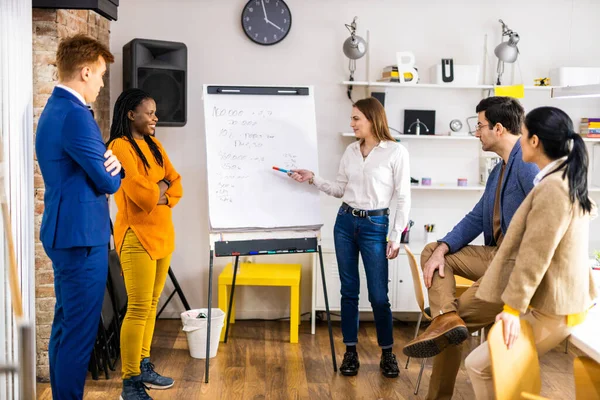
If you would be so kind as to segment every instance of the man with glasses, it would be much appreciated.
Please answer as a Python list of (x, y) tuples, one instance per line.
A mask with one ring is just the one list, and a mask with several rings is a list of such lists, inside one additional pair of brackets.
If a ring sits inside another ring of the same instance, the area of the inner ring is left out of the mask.
[[(443, 238), (435, 243), (428, 243), (421, 255), (424, 281), (428, 291), (432, 322), (423, 334), (407, 344), (402, 351), (409, 357), (426, 358), (435, 356), (427, 399), (450, 399), (453, 393), (455, 381), (461, 362), (462, 342), (467, 339), (469, 333), (487, 326), (494, 322), (496, 315), (502, 311), (502, 306), (484, 302), (475, 297), (479, 282), (490, 264), (516, 210), (532, 188), (534, 179), (539, 170), (535, 164), (523, 162), (519, 138), (524, 117), (524, 109), (516, 99), (508, 97), (490, 97), (481, 101), (476, 108), (478, 119), (476, 135), (480, 140), (484, 151), (494, 152), (503, 159), (490, 173), (483, 196), (471, 211)], [(456, 286), (454, 275), (458, 275), (476, 282), (459, 298), (455, 297)], [(483, 232), (485, 246), (469, 245)]]

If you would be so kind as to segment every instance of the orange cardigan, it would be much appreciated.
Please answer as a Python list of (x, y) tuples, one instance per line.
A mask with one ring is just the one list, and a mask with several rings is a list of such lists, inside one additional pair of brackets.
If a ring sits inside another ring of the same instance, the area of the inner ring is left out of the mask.
[[(114, 194), (117, 207), (116, 221), (114, 226), (115, 244), (119, 256), (125, 235), (128, 229), (132, 229), (141, 243), (152, 259), (157, 260), (165, 257), (173, 252), (175, 247), (175, 236), (171, 210), (179, 201), (183, 193), (181, 177), (174, 168), (162, 146), (156, 138), (151, 138), (159, 146), (163, 159), (163, 168), (157, 164), (149, 147), (143, 139), (135, 139), (150, 166), (147, 172), (144, 168), (143, 162), (128, 139), (120, 138), (113, 141), (109, 147), (120, 161), (125, 172), (120, 189)], [(166, 190), (167, 205), (157, 205), (160, 194), (158, 183), (163, 179), (170, 181), (172, 185)]]

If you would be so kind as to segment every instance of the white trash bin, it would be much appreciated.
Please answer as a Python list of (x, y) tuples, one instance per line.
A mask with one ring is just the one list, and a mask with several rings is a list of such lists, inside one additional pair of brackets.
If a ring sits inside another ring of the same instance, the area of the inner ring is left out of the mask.
[[(208, 315), (208, 308), (203, 308), (186, 311), (180, 314), (183, 325), (183, 331), (186, 332), (189, 350), (191, 357), (205, 360), (206, 356), (207, 318), (196, 318), (201, 313)], [(217, 353), (220, 337), (224, 324), (225, 312), (217, 308), (213, 308), (211, 313), (210, 354), (210, 358), (215, 357)]]

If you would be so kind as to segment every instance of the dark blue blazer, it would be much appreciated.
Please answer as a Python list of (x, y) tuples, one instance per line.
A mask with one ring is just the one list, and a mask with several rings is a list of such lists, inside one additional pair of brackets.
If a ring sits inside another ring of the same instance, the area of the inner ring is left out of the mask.
[(104, 167), (106, 147), (99, 128), (90, 111), (72, 94), (61, 88), (55, 88), (40, 117), (36, 134), (36, 154), (45, 185), (44, 203), (45, 207), (41, 227), (40, 238), (44, 246), (58, 249), (85, 246), (107, 245), (110, 238), (110, 220), (108, 202), (106, 196), (115, 192), (120, 188), (121, 175), (111, 176)]
[[(483, 232), (485, 246), (497, 246), (493, 237), (493, 211), (497, 186), (502, 164), (498, 163), (490, 174), (482, 197), (470, 213), (465, 216), (440, 242), (444, 242), (450, 247), (450, 253), (454, 253), (471, 242)], [(523, 162), (520, 141), (517, 141), (512, 150), (507, 163), (503, 177), (500, 200), (501, 220), (501, 228), (504, 235), (514, 214), (524, 199), (533, 188), (533, 181), (539, 169), (535, 164)]]

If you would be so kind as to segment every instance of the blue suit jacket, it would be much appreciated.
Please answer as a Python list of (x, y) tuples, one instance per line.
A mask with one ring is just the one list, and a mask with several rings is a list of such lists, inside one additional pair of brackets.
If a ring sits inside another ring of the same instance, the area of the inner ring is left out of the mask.
[(98, 126), (91, 113), (74, 95), (61, 88), (55, 88), (39, 120), (36, 136), (36, 155), (45, 184), (45, 207), (41, 227), (40, 238), (44, 246), (57, 249), (84, 246), (108, 245), (110, 237), (110, 219), (107, 199), (105, 195), (115, 193), (120, 185), (121, 175), (112, 176), (106, 170), (104, 165), (106, 148)]
[[(502, 164), (498, 163), (490, 173), (483, 196), (470, 213), (465, 216), (440, 242), (444, 242), (450, 247), (450, 253), (454, 253), (472, 241), (483, 232), (485, 245), (496, 246), (493, 236), (493, 213), (496, 191)], [(504, 235), (514, 214), (524, 199), (534, 186), (533, 181), (539, 169), (535, 164), (523, 162), (520, 141), (517, 141), (512, 150), (505, 168), (501, 189), (500, 203), (501, 223), (502, 231)]]

